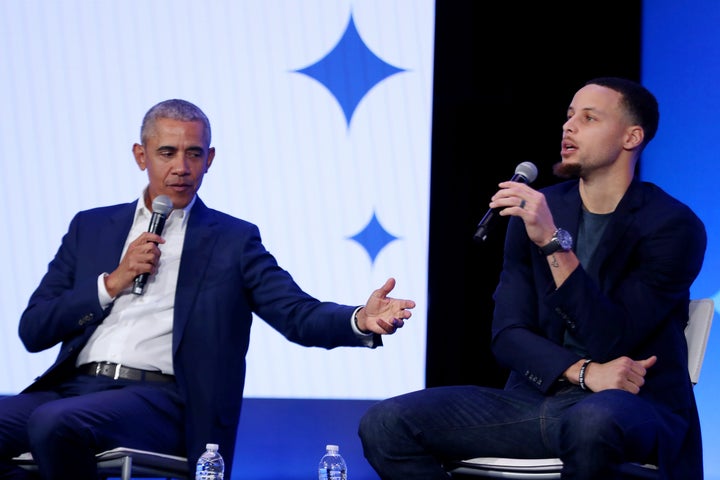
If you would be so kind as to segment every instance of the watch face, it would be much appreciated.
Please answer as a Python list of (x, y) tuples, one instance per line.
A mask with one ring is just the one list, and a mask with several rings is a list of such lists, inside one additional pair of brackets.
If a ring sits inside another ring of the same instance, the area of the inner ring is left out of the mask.
[(569, 251), (572, 247), (572, 236), (566, 231), (560, 228), (558, 228), (555, 232), (550, 242), (540, 248), (541, 253), (547, 256), (558, 251)]
[(556, 233), (557, 239), (559, 244), (562, 249), (566, 251), (572, 249), (572, 236), (566, 230), (562, 229), (558, 229)]

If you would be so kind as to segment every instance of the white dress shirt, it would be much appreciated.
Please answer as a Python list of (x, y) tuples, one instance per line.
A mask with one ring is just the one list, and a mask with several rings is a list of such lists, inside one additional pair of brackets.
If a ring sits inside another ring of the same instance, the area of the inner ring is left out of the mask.
[[(189, 212), (195, 201), (195, 197), (185, 209), (172, 211), (168, 216), (162, 233), (165, 243), (158, 245), (161, 253), (156, 274), (149, 277), (142, 295), (133, 294), (130, 286), (113, 299), (107, 292), (104, 281), (105, 274), (98, 277), (98, 295), (104, 309), (114, 302), (111, 312), (98, 327), (80, 353), (76, 362), (77, 366), (92, 362), (111, 362), (145, 370), (161, 371), (166, 374), (173, 374), (172, 345), (173, 309), (180, 262)], [(126, 252), (129, 244), (148, 229), (152, 213), (144, 206), (144, 191), (138, 202), (134, 222), (125, 243), (122, 255)]]
[[(181, 256), (189, 213), (195, 201), (196, 196), (184, 210), (172, 210), (166, 221), (162, 234), (166, 242), (159, 245), (161, 252), (157, 273), (149, 277), (142, 295), (134, 295), (129, 286), (114, 299), (108, 294), (104, 281), (105, 273), (99, 276), (97, 281), (100, 304), (105, 308), (114, 302), (112, 310), (95, 331), (81, 351), (76, 362), (76, 367), (92, 362), (111, 362), (145, 370), (160, 371), (166, 374), (174, 374), (172, 358), (172, 339), (174, 300)], [(147, 230), (152, 214), (144, 205), (144, 191), (138, 203), (133, 224), (125, 243), (122, 255), (126, 252), (129, 244)], [(357, 307), (350, 320), (353, 330), (367, 347), (373, 344), (373, 334), (360, 332), (354, 321), (355, 314), (361, 307)]]

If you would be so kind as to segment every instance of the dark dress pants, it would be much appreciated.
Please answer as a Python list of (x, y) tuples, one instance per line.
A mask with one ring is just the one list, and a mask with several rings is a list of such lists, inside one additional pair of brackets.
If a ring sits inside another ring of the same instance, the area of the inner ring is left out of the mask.
[(97, 480), (95, 453), (121, 446), (185, 456), (185, 438), (183, 426), (183, 406), (174, 383), (148, 382), (79, 375), (52, 390), (26, 393), (0, 398), (0, 479), (35, 478), (12, 464), (8, 459), (28, 451), (32, 453), (43, 479), (73, 480)]

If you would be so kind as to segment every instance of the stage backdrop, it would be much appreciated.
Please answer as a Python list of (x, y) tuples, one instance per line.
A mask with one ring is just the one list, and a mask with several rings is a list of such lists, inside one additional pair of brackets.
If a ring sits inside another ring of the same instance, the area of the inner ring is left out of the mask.
[(144, 113), (155, 103), (170, 98), (184, 98), (200, 106), (210, 118), (217, 155), (199, 194), (208, 205), (259, 225), (266, 246), (307, 292), (319, 298), (360, 306), (391, 275), (398, 280), (393, 296), (415, 299), (418, 306), (411, 321), (397, 335), (386, 337), (384, 348), (322, 350), (293, 345), (257, 318), (253, 326), (246, 391), (249, 397), (377, 399), (424, 387), (425, 325), (434, 14), (433, 0), (273, 0), (231, 1), (158, 0), (92, 1), (1, 1), (0, 6), (0, 85), (2, 164), (0, 225), (4, 225), (0, 260), (4, 273), (0, 302), (0, 393), (16, 393), (50, 365), (57, 350), (31, 355), (25, 351), (17, 336), (18, 319), (56, 251), (76, 210), (134, 200), (148, 181), (145, 173), (138, 169), (131, 154)]
[(720, 3), (713, 0), (698, 0), (681, 5), (671, 0), (652, 0), (643, 3), (643, 43), (642, 80), (657, 96), (660, 104), (661, 120), (657, 136), (642, 157), (642, 178), (656, 183), (691, 206), (705, 223), (708, 234), (708, 246), (702, 271), (692, 288), (692, 297), (712, 297), (715, 301), (716, 313), (699, 382), (695, 388), (703, 434), (706, 480), (720, 480), (720, 412), (717, 407), (717, 398), (720, 387), (720, 324), (717, 312), (720, 308), (720, 217), (718, 213), (717, 174), (720, 158), (717, 141), (720, 136), (720, 125), (715, 117), (720, 108), (720, 38), (717, 33), (720, 22)]
[[(0, 260), (4, 273), (0, 303), (0, 394), (17, 392), (52, 363), (56, 350), (29, 355), (17, 339), (17, 321), (76, 210), (135, 199), (147, 181), (131, 159), (131, 143), (138, 141), (141, 117), (153, 103), (176, 96), (197, 103), (210, 116), (217, 156), (200, 194), (209, 205), (258, 224), (268, 247), (311, 295), (358, 305), (390, 275), (398, 279), (395, 295), (418, 301), (412, 321), (379, 350), (341, 349), (329, 352), (292, 345), (258, 320), (253, 328), (246, 393), (250, 398), (376, 399), (424, 387), (425, 329), (434, 3), (430, 0), (261, 0), (193, 2), (189, 0), (123, 1), (48, 0), (0, 1), (0, 103), (3, 107), (0, 136), (3, 145), (0, 224), (6, 228), (0, 241)], [(710, 296), (720, 305), (719, 219), (714, 207), (713, 185), (719, 156), (713, 141), (720, 135), (713, 115), (720, 103), (717, 29), (720, 6), (709, 0), (678, 6), (670, 0), (644, 2), (642, 78), (661, 100), (662, 119), (659, 134), (644, 156), (642, 174), (691, 205), (707, 224), (710, 242), (703, 271), (693, 288), (693, 297)], [(697, 392), (705, 446), (706, 480), (720, 480), (720, 416), (713, 403), (720, 381), (720, 327), (715, 325)], [(351, 466), (360, 479), (360, 455), (355, 444)], [(311, 478), (316, 458), (303, 456), (300, 460)], [(353, 435), (354, 419), (346, 428)]]
[(134, 0), (112, 1), (76, 0), (0, 0), (0, 85), (2, 164), (0, 225), (4, 226), (0, 249), (4, 277), (0, 297), (0, 394), (17, 393), (52, 363), (58, 348), (37, 354), (27, 354), (17, 336), (18, 318), (54, 255), (73, 215), (79, 210), (135, 200), (147, 182), (147, 176), (137, 168), (130, 150), (138, 140), (142, 117), (152, 105), (169, 98), (183, 98), (200, 106), (210, 118), (217, 154), (199, 195), (208, 205), (259, 225), (266, 246), (307, 292), (319, 298), (359, 306), (392, 275), (398, 283), (391, 295), (417, 301), (412, 320), (380, 349), (341, 348), (330, 351), (293, 345), (256, 317), (247, 362), (246, 396), (236, 452), (220, 451), (237, 459), (233, 477), (275, 480), (313, 477), (326, 443), (339, 443), (355, 480), (377, 478), (363, 457), (356, 431), (360, 416), (372, 401), (424, 387), (430, 152), (435, 6), (433, 0)]

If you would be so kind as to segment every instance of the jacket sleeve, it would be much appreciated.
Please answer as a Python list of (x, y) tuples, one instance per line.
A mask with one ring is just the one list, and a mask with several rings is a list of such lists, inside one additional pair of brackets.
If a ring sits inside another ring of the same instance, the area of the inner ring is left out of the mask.
[(79, 258), (86, 253), (79, 236), (79, 226), (82, 222), (81, 215), (76, 215), (71, 222), (68, 231), (65, 235), (56, 254), (49, 264), (47, 272), (30, 298), (27, 306), (21, 316), (19, 327), (19, 335), (26, 349), (31, 352), (38, 352), (52, 347), (61, 342), (82, 342), (84, 337), (90, 334), (87, 327), (94, 327), (106, 316), (99, 302), (97, 287), (97, 279), (102, 270), (87, 274), (78, 269)]

